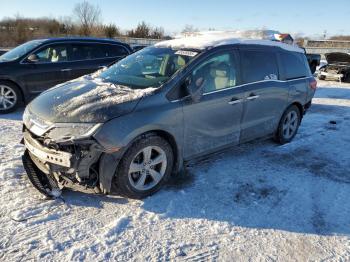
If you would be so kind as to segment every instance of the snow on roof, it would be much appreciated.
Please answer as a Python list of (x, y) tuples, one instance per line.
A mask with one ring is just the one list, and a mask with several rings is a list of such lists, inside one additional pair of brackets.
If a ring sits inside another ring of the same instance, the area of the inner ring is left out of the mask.
[(254, 30), (250, 31), (219, 31), (197, 32), (189, 34), (183, 35), (179, 38), (174, 39), (160, 42), (154, 45), (160, 47), (183, 48), (204, 49), (209, 47), (213, 47), (232, 44), (249, 44), (253, 45), (276, 46), (282, 48), (289, 51), (304, 53), (304, 50), (295, 45), (291, 45), (283, 43), (276, 41), (269, 40), (275, 31), (257, 31)]

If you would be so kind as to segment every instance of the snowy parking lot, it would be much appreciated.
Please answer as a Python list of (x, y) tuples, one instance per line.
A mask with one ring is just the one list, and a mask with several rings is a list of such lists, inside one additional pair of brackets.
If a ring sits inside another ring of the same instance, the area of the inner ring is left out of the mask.
[(61, 199), (50, 201), (44, 200), (29, 183), (21, 163), (23, 148), (19, 143), (21, 136), (21, 111), (7, 115), (0, 115), (0, 261), (81, 261), (101, 261), (105, 260), (128, 261), (295, 261), (350, 261), (350, 85), (321, 81), (310, 110), (304, 118), (298, 134), (290, 144), (280, 146), (269, 140), (244, 144), (214, 155), (207, 159), (190, 164), (185, 175), (171, 181), (167, 187), (155, 195), (141, 201), (112, 196), (93, 195), (70, 191), (64, 191)]

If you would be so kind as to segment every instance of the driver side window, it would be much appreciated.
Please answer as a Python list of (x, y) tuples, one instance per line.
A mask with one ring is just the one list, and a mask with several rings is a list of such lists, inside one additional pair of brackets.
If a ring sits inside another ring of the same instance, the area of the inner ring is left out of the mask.
[(35, 63), (55, 63), (65, 61), (67, 61), (67, 45), (51, 45), (41, 49), (34, 53), (35, 59), (36, 59)]
[(201, 87), (203, 90), (203, 94), (235, 86), (236, 84), (236, 65), (233, 56), (229, 51), (224, 53), (216, 54), (203, 62), (193, 70), (192, 75), (192, 79), (198, 88)]

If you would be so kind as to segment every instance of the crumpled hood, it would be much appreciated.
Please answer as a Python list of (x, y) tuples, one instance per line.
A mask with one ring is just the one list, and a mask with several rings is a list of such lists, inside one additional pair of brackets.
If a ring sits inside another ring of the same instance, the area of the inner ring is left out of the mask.
[(46, 91), (31, 102), (28, 106), (30, 112), (43, 120), (53, 123), (103, 123), (110, 119), (127, 114), (133, 111), (142, 96), (149, 94), (155, 90), (155, 88), (139, 89), (133, 89), (123, 86), (112, 84), (90, 76), (86, 76), (54, 87)]
[(334, 53), (329, 53), (325, 54), (326, 59), (328, 63), (328, 64), (345, 63), (350, 63), (350, 54), (346, 53), (336, 52), (332, 52)]

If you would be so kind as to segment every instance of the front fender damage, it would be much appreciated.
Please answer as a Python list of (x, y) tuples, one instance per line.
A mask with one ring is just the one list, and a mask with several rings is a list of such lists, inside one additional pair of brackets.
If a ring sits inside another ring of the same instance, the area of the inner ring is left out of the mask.
[(112, 190), (112, 186), (113, 178), (117, 168), (119, 162), (119, 158), (114, 154), (109, 154), (103, 153), (100, 159), (99, 168), (99, 185), (102, 192), (102, 193), (106, 194), (111, 192)]

